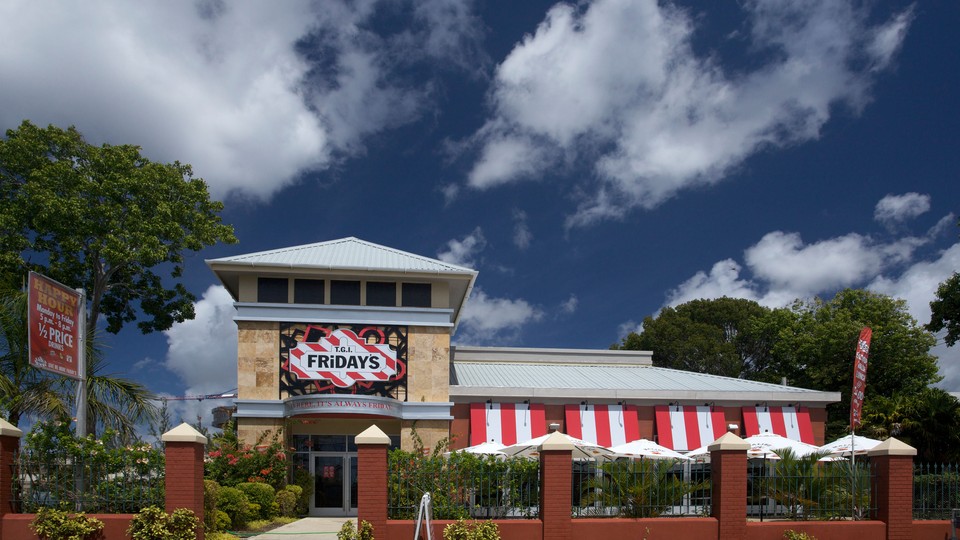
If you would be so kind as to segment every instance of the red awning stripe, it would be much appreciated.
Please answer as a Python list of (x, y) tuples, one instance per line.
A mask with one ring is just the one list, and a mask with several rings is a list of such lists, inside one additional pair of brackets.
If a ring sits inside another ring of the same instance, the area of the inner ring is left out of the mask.
[(743, 407), (743, 422), (744, 432), (747, 437), (767, 432), (771, 432), (787, 438), (815, 445), (812, 426), (808, 409), (804, 407)]
[(510, 403), (471, 403), (470, 422), (470, 446), (486, 442), (494, 442), (505, 445), (511, 445), (543, 435), (547, 433), (544, 409), (543, 404)]
[(655, 417), (659, 444), (678, 451), (686, 451), (695, 449), (712, 442), (724, 434), (726, 430), (726, 425), (723, 411), (714, 411), (710, 406), (655, 406)]
[(565, 419), (566, 433), (570, 436), (607, 447), (614, 446), (640, 439), (637, 407), (629, 405), (565, 405)]

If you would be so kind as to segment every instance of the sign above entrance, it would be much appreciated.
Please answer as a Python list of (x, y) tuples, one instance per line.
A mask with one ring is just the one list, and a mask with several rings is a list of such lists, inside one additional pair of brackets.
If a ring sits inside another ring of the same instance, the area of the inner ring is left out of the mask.
[(356, 414), (402, 418), (403, 409), (401, 403), (391, 399), (372, 396), (328, 395), (324, 396), (300, 396), (289, 398), (284, 402), (285, 417), (318, 414)]
[(397, 374), (397, 356), (388, 344), (369, 344), (349, 330), (340, 328), (321, 338), (316, 342), (301, 342), (294, 348), (290, 350), (290, 362), (289, 369), (301, 379), (318, 380), (328, 380), (337, 387), (346, 388), (353, 386), (357, 381), (367, 381), (382, 382)]

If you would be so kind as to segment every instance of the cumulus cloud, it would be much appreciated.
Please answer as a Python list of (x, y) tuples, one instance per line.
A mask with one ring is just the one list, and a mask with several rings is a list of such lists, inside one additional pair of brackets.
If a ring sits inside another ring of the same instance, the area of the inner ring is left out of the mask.
[(469, 301), (464, 309), (456, 338), (458, 344), (484, 345), (489, 344), (501, 344), (516, 341), (524, 325), (541, 320), (544, 312), (539, 308), (522, 299), (493, 298), (489, 296), (477, 286), (473, 292)]
[(481, 229), (479, 226), (461, 240), (452, 239), (447, 242), (447, 246), (445, 250), (438, 253), (438, 259), (451, 264), (468, 267), (473, 267), (475, 264), (475, 259), (483, 250), (488, 245)]
[(930, 209), (930, 195), (911, 192), (901, 195), (887, 195), (876, 204), (874, 213), (874, 217), (878, 222), (889, 225), (897, 224), (916, 217), (925, 213)]
[[(362, 153), (364, 137), (416, 119), (431, 107), (430, 69), (451, 66), (473, 70), (486, 63), (478, 47), (483, 31), (467, 0), (460, 2), (411, 2), (409, 11), (397, 2), (329, 2), (291, 1), (277, 5), (248, 1), (161, 2), (141, 4), (97, 2), (50, 5), (23, 0), (0, 4), (0, 33), (5, 36), (0, 62), (5, 84), (0, 85), (0, 128), (10, 128), (27, 118), (39, 124), (76, 125), (91, 142), (130, 143), (142, 146), (146, 155), (154, 160), (191, 162), (197, 175), (204, 177), (217, 199), (233, 193), (265, 199), (305, 173), (329, 167), (342, 157)], [(371, 20), (389, 8), (411, 19), (406, 32), (386, 37), (375, 33)], [(411, 65), (423, 66), (416, 81), (397, 74)]]
[[(164, 333), (167, 339), (168, 349), (165, 367), (180, 377), (186, 387), (185, 395), (204, 395), (232, 390), (237, 387), (238, 329), (233, 319), (235, 312), (232, 297), (223, 286), (211, 286), (195, 304), (195, 319), (175, 324)], [(227, 405), (230, 401), (185, 401), (170, 401), (170, 409), (175, 421), (177, 416), (192, 424), (199, 415), (207, 426), (210, 422), (212, 406)]]
[(577, 309), (579, 302), (578, 298), (575, 294), (571, 294), (569, 298), (565, 301), (560, 304), (560, 314), (573, 314)]
[(542, 175), (545, 171), (574, 161), (592, 163), (598, 181), (587, 199), (568, 220), (568, 226), (587, 225), (600, 219), (622, 217), (631, 207), (654, 207), (686, 187), (717, 182), (758, 150), (814, 140), (839, 103), (856, 112), (868, 102), (872, 81), (893, 61), (913, 17), (909, 10), (872, 25), (865, 7), (827, 1), (743, 3), (748, 23), (743, 52), (757, 62), (753, 71), (727, 73), (712, 55), (699, 56), (690, 44), (696, 27), (690, 14), (670, 4), (649, 0), (601, 0), (584, 5), (556, 4), (533, 34), (525, 37), (498, 66), (490, 96), (492, 116), (470, 141), (479, 149), (466, 183), (477, 190)]

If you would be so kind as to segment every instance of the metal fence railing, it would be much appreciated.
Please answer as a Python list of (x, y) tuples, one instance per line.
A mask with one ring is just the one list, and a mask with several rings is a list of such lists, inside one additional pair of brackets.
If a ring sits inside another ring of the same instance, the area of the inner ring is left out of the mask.
[(748, 517), (762, 520), (772, 518), (796, 520), (867, 519), (876, 513), (872, 489), (875, 475), (869, 463), (858, 461), (853, 464), (849, 461), (786, 460), (750, 460), (748, 467), (748, 492), (747, 511)]
[(919, 463), (914, 465), (913, 502), (913, 511), (914, 519), (923, 520), (936, 520), (951, 519), (953, 509), (960, 509), (960, 464), (931, 464)]
[(105, 460), (91, 459), (83, 460), (63, 455), (21, 452), (16, 455), (12, 499), (20, 512), (33, 513), (42, 507), (61, 508), (77, 511), (104, 513), (135, 513), (149, 505), (164, 506), (164, 464), (162, 460), (149, 460), (145, 458), (132, 456), (128, 458), (112, 456)]
[(421, 497), (428, 491), (431, 495), (433, 519), (477, 518), (482, 519), (537, 518), (539, 514), (540, 482), (538, 461), (524, 458), (500, 459), (457, 452), (448, 457), (417, 457), (401, 452), (391, 452), (388, 468), (388, 515), (390, 519), (412, 519), (416, 517)]
[(632, 518), (709, 515), (712, 493), (709, 464), (676, 462), (672, 460), (609, 461), (608, 462), (580, 461), (574, 462), (572, 498), (572, 512), (575, 517), (628, 517)]

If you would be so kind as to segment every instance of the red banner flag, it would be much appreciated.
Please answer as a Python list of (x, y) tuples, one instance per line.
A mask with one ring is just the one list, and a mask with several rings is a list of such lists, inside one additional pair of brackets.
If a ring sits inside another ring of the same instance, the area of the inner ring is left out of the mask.
[(81, 319), (84, 315), (80, 292), (34, 272), (30, 272), (28, 283), (28, 339), (29, 361), (32, 366), (58, 374), (73, 378), (79, 378), (80, 345)]
[(850, 418), (850, 428), (854, 429), (861, 424), (861, 412), (865, 389), (869, 350), (872, 331), (868, 326), (862, 329), (857, 342), (854, 366)]

